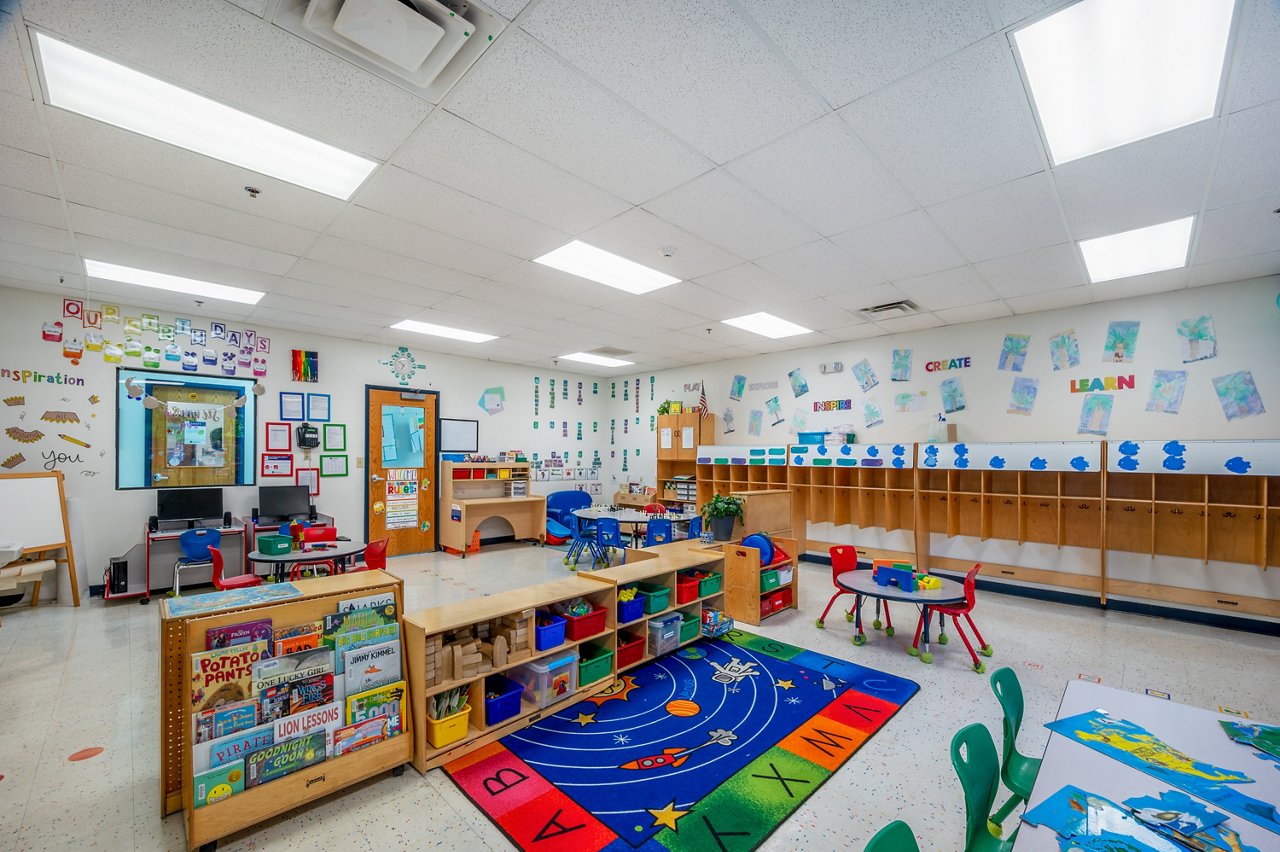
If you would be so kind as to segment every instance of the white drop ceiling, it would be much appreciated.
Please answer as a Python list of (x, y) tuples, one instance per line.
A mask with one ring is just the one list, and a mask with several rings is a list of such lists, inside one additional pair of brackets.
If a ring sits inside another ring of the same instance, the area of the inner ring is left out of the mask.
[[(0, 5), (0, 285), (166, 307), (198, 316), (190, 300), (83, 277), (83, 257), (266, 291), (259, 306), (217, 306), (229, 318), (540, 367), (567, 351), (616, 346), (646, 371), (1280, 273), (1280, 3), (1240, 0), (1219, 114), (1211, 119), (1051, 169), (1007, 32), (1066, 4), (1031, 0), (951, 0), (847, 3), (836, 0), (648, 0), (494, 0), (487, 5), (510, 23), (457, 85), (435, 104), (275, 25), (280, 0), (21, 0)], [(41, 99), (27, 26), (381, 163), (347, 203), (49, 107)], [(1075, 241), (1164, 222), (1196, 214), (1189, 268), (1090, 285)], [(529, 261), (576, 238), (683, 279), (677, 285), (637, 297)], [(718, 320), (764, 310), (814, 329), (811, 335), (776, 342), (723, 325)], [(492, 343), (466, 344), (388, 329), (407, 318), (499, 335)], [(866, 323), (856, 310), (905, 297), (921, 305), (921, 315)]]

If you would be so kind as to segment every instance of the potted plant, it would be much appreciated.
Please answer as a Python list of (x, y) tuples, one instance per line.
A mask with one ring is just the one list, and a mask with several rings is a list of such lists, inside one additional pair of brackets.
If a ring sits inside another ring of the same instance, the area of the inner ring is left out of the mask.
[(657, 407), (657, 415), (662, 416), (670, 413), (671, 405), (671, 399), (666, 399)]
[(701, 513), (710, 527), (715, 541), (727, 541), (732, 538), (735, 520), (743, 517), (743, 498), (732, 496), (724, 496), (716, 493), (701, 509)]

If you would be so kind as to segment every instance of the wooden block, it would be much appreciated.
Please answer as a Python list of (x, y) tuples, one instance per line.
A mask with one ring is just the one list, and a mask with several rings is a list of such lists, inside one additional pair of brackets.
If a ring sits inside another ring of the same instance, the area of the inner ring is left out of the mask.
[(464, 657), (462, 648), (455, 644), (452, 648), (452, 664), (453, 678), (457, 679), (464, 676)]
[(532, 652), (526, 648), (509, 650), (507, 658), (508, 664), (520, 661), (531, 656)]
[(494, 669), (494, 666), (488, 662), (484, 662), (479, 666), (477, 674), (481, 674), (488, 673)]
[(508, 642), (504, 637), (499, 636), (494, 639), (492, 650), (492, 659), (494, 667), (501, 667), (507, 665), (508, 661)]

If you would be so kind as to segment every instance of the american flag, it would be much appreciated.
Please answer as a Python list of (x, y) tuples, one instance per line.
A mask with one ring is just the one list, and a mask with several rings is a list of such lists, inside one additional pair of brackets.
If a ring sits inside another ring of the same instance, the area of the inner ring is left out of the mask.
[(699, 384), (701, 385), (699, 404), (701, 418), (704, 419), (709, 415), (709, 407), (707, 397), (705, 391), (705, 380)]

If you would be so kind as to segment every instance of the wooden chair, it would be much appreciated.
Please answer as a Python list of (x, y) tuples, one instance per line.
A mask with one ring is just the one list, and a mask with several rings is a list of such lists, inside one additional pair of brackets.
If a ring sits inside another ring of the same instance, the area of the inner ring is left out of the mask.
[(215, 588), (219, 591), (257, 586), (263, 584), (263, 579), (255, 574), (248, 573), (233, 577), (224, 577), (224, 559), (218, 547), (210, 547), (209, 551), (213, 566), (212, 581)]

